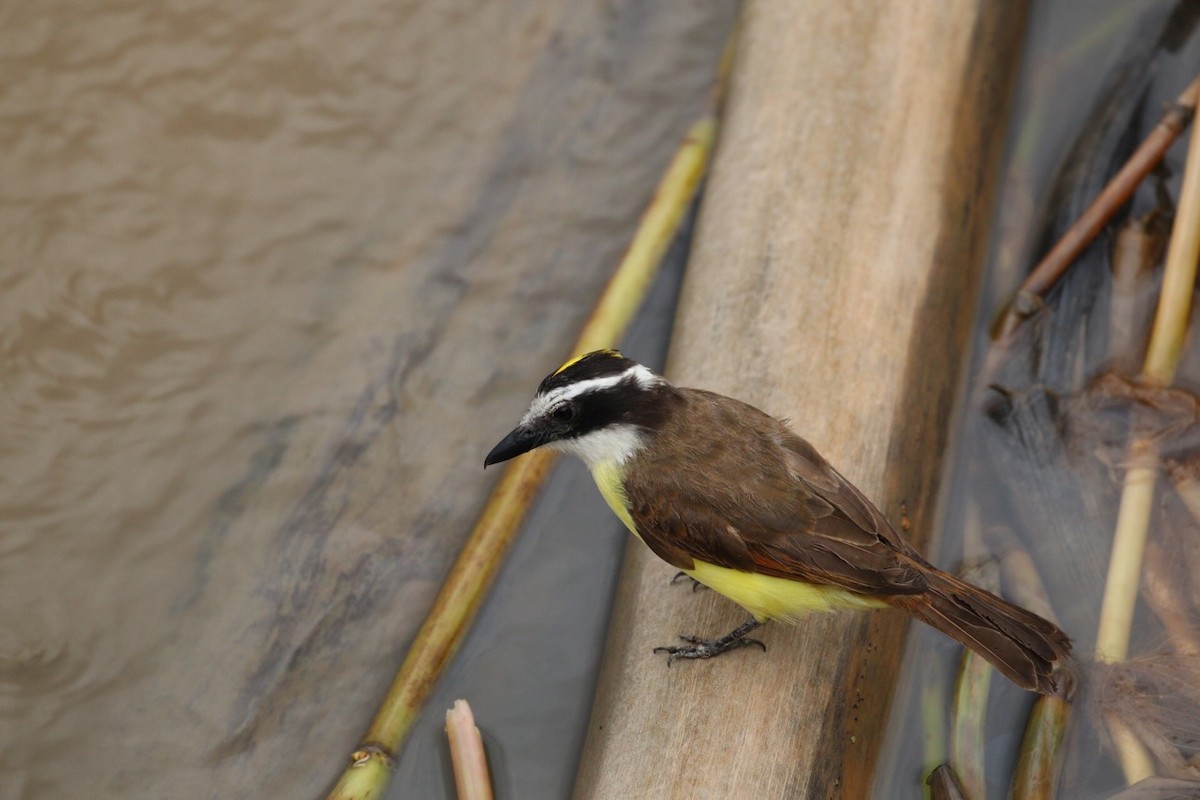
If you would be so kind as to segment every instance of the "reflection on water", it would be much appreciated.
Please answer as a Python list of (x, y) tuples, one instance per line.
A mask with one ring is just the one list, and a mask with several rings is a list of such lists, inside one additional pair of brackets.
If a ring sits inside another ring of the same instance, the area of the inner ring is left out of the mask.
[(224, 2), (133, 4), (102, 0), (88, 5), (14, 4), (0, 13), (0, 377), (0, 797), (313, 796), (339, 771), (491, 482), (477, 466), (494, 432), (476, 421), (511, 417), (527, 398), (526, 378), (562, 355), (675, 144), (701, 102), (730, 22), (731, 3), (672, 9), (599, 3), (378, 2), (239, 4)]

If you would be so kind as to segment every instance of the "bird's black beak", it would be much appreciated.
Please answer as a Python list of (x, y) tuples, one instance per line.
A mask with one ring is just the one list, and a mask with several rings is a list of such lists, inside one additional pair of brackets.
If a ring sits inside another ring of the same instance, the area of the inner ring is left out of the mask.
[(548, 439), (543, 432), (523, 426), (518, 426), (492, 449), (485, 458), (484, 467), (506, 461), (531, 450), (545, 443)]

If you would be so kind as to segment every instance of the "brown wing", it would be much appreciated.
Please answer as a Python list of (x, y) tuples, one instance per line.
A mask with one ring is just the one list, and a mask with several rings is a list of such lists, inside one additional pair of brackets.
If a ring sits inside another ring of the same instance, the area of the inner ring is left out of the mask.
[[(625, 481), (632, 516), (643, 539), (660, 557), (683, 570), (693, 567), (693, 559), (737, 569), (844, 588), (866, 594), (910, 594), (927, 589), (920, 557), (904, 542), (875, 507), (808, 444), (779, 421), (739, 401), (706, 392), (683, 389), (688, 407), (658, 434), (678, 443), (686, 435), (688, 448), (669, 445), (652, 448), (657, 455), (639, 454), (631, 463)], [(686, 434), (679, 423), (684, 418), (688, 426)]]

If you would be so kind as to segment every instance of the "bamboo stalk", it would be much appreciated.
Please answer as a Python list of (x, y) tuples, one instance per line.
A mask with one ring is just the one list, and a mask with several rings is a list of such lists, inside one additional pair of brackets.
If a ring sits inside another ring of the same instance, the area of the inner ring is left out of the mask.
[(1060, 697), (1043, 695), (1038, 697), (1028, 720), (1017, 765), (1014, 774), (1011, 792), (1012, 800), (1053, 800), (1057, 793), (1058, 780), (1062, 762), (1062, 753), (1071, 707), (1070, 702)]
[[(511, 463), (503, 474), (416, 637), (384, 701), (328, 800), (372, 800), (383, 795), (396, 757), (435, 681), (457, 650), (520, 525), (554, 458), (549, 451), (536, 451)], [(716, 110), (711, 110), (691, 128), (669, 166), (641, 220), (633, 239), (571, 352), (575, 355), (618, 344), (639, 306), (706, 170), (716, 133)]]
[(987, 661), (971, 650), (965, 650), (962, 657), (955, 692), (951, 736), (951, 762), (967, 797), (981, 800), (986, 797), (986, 786), (984, 769), (986, 713), (991, 678), (993, 669)]
[[(981, 800), (986, 797), (985, 763), (986, 714), (993, 667), (973, 650), (965, 649), (961, 658), (953, 705), (950, 740), (951, 764), (967, 797)], [(999, 591), (998, 567), (993, 560), (962, 573), (961, 577), (976, 586), (995, 592)], [(982, 539), (977, 524), (968, 526), (968, 535), (974, 530), (974, 536), (968, 537), (968, 548), (972, 539), (978, 542), (973, 549), (977, 552), (983, 551)]]
[(930, 665), (923, 673), (921, 684), (921, 714), (923, 722), (923, 758), (926, 770), (932, 774), (940, 765), (944, 765), (948, 757), (948, 748), (946, 740), (947, 720), (943, 686), (945, 677), (940, 666)]
[(482, 738), (468, 703), (461, 699), (455, 701), (454, 706), (446, 712), (445, 730), (447, 734), (457, 792), (459, 800), (493, 800), (493, 793)]
[(1155, 490), (1157, 448), (1150, 442), (1136, 441), (1131, 444), (1130, 465), (1126, 472), (1116, 525), (1116, 531), (1102, 606), (1096, 648), (1096, 660), (1105, 663), (1115, 663), (1126, 659), (1136, 598), (1138, 593), (1145, 543)]
[[(1200, 246), (1200, 137), (1198, 126), (1193, 132), (1176, 222), (1168, 251), (1163, 286), (1142, 374), (1142, 381), (1164, 387), (1172, 382), (1185, 337)], [(1110, 589), (1106, 590), (1097, 644), (1097, 658), (1109, 662), (1123, 660), (1127, 654), (1130, 619), (1140, 571), (1156, 471), (1157, 449), (1149, 442), (1133, 442), (1131, 464), (1126, 476), (1109, 574)]]
[[(1137, 595), (1157, 474), (1157, 447), (1150, 441), (1135, 437), (1130, 446), (1130, 466), (1126, 473), (1097, 636), (1096, 659), (1106, 664), (1127, 658), (1131, 623)], [(1186, 335), (1200, 249), (1200, 126), (1193, 126), (1174, 227), (1168, 248), (1163, 284), (1141, 377), (1143, 382), (1153, 386), (1168, 386), (1173, 380)], [(1129, 784), (1153, 774), (1153, 763), (1144, 748), (1127, 727), (1110, 718), (1110, 730)]]
[(1200, 253), (1200, 126), (1193, 126), (1175, 222), (1167, 253), (1160, 299), (1151, 334), (1143, 376), (1150, 383), (1165, 387), (1172, 383), (1185, 340)]
[[(1052, 800), (1056, 796), (1071, 709), (1068, 692), (1063, 696), (1040, 695), (1036, 698), (1024, 731), (1018, 761), (1013, 776), (1010, 795), (1013, 800)], [(1008, 594), (1020, 605), (1053, 622), (1057, 620), (1041, 577), (1029, 552), (1010, 541), (1011, 551), (1006, 555), (1001, 568), (1007, 579)], [(1064, 676), (1063, 680), (1074, 684), (1074, 676)]]

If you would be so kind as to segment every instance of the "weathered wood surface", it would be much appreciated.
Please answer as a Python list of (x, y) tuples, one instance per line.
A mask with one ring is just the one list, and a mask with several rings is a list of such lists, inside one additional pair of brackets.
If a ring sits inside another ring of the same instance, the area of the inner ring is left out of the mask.
[[(685, 285), (668, 374), (679, 382), (740, 396), (779, 416), (785, 416), (895, 521), (906, 503), (919, 546), (930, 528), (949, 418), (955, 397), (1004, 130), (1003, 112), (1023, 30), (1023, 4), (998, 2), (916, 3), (751, 3), (747, 5), (722, 136)], [(882, 737), (906, 622), (896, 611), (814, 617), (801, 626), (765, 628), (768, 654), (746, 651), (705, 663), (681, 663), (668, 670), (650, 650), (679, 633), (722, 634), (744, 619), (744, 612), (715, 594), (669, 585), (672, 569), (635, 544), (627, 557), (576, 792), (581, 800), (642, 797), (721, 798), (866, 797)]]

